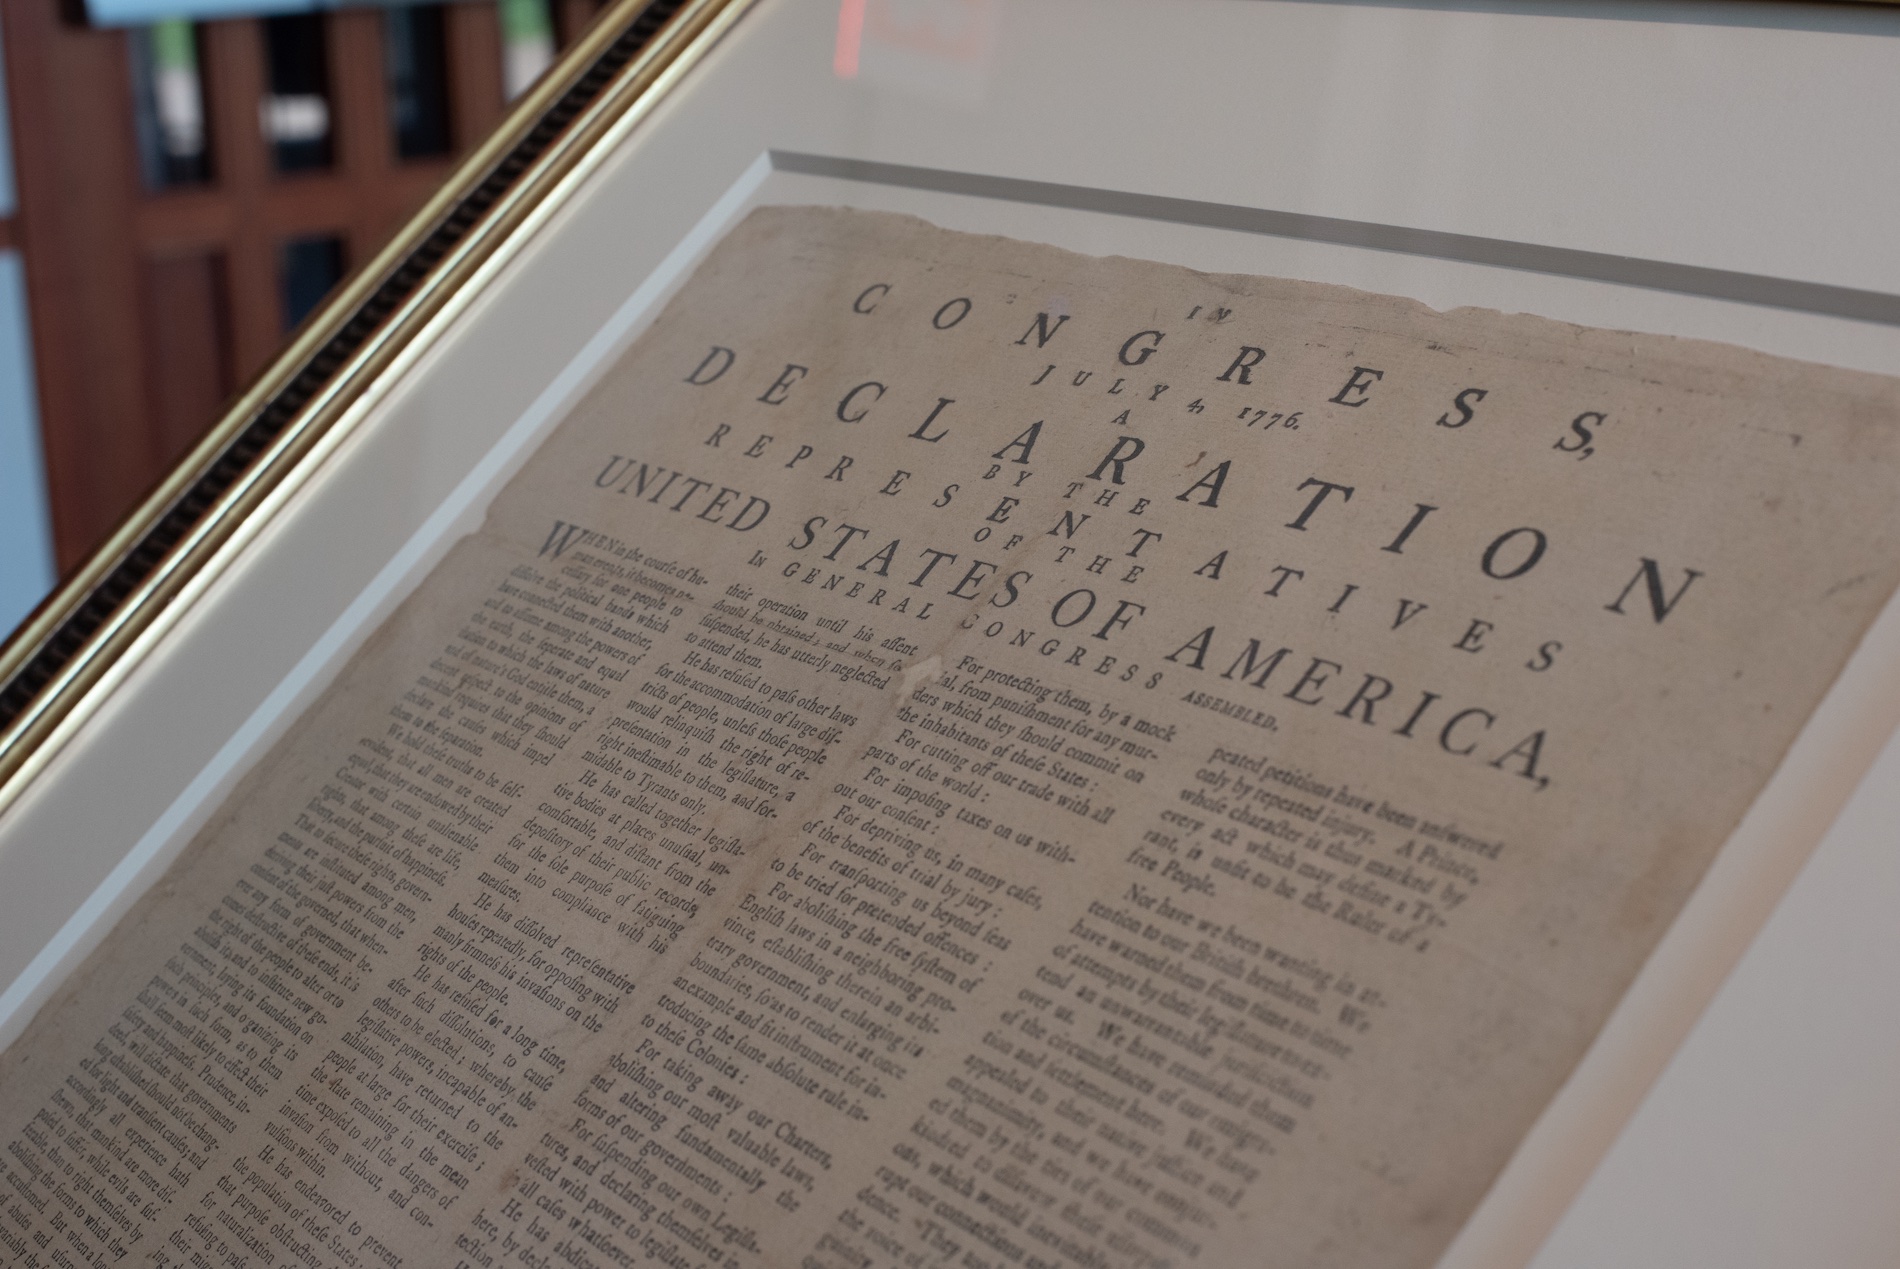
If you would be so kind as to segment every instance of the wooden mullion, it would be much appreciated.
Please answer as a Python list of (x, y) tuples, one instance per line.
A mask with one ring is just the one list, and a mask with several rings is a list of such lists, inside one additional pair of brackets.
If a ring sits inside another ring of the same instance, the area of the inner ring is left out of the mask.
[(337, 181), (345, 203), (332, 227), (346, 238), (346, 260), (353, 265), (370, 257), (387, 234), (377, 198), (395, 165), (383, 47), (382, 12), (374, 7), (333, 11), (328, 15), (332, 111), (336, 132)]
[(409, 160), (401, 163), (373, 189), (363, 191), (363, 206), (372, 226), (368, 234), (371, 254), (419, 209), (453, 169), (453, 160), (437, 159)]
[(206, 24), (203, 43), (216, 184), (227, 201), (230, 220), (224, 247), (231, 319), (232, 359), (237, 378), (245, 380), (265, 366), (282, 343), (283, 332), (276, 236), (264, 215), (270, 196), (281, 184), (272, 172), (269, 148), (261, 129), (259, 110), (267, 88), (262, 29), (258, 20), (242, 19)]
[(563, 49), (574, 43), (602, 10), (602, 6), (595, 0), (555, 0), (554, 11), (556, 35), (559, 45)]
[(231, 201), (223, 192), (212, 189), (183, 189), (147, 199), (136, 210), (134, 222), (135, 236), (145, 254), (172, 254), (194, 250), (223, 251), (235, 228), (235, 218)]
[(504, 109), (501, 42), (498, 12), (493, 0), (458, 0), (445, 6), (446, 41), (448, 46), (453, 135), (458, 149), (464, 150), (479, 142), (498, 124)]

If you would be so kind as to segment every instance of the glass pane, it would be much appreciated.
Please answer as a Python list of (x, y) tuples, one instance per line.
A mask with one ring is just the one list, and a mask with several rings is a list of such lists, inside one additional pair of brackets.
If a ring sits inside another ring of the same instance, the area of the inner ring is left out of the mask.
[(293, 328), (313, 310), (341, 278), (344, 271), (344, 250), (341, 238), (334, 236), (315, 236), (288, 241), (281, 250), (282, 298), (285, 330)]
[(547, 0), (498, 0), (503, 49), (503, 85), (505, 97), (512, 99), (526, 89), (552, 61), (554, 50), (553, 25)]
[(195, 26), (186, 19), (169, 19), (130, 32), (130, 50), (136, 130), (142, 179), (147, 187), (155, 190), (201, 183), (211, 179), (205, 105)]
[(392, 128), (397, 156), (406, 159), (447, 154), (452, 149), (444, 13), (440, 4), (394, 6), (384, 12), (384, 43)]
[(274, 167), (281, 173), (328, 167), (332, 163), (331, 122), (325, 24), (321, 13), (300, 13), (265, 18), (262, 25), (267, 65), (267, 93), (260, 105), (260, 123), (265, 137), (272, 147)]

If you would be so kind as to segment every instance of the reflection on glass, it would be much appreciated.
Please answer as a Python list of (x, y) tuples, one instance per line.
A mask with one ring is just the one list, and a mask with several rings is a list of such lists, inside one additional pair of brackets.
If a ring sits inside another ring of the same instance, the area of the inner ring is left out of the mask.
[(996, 44), (997, 0), (839, 0), (838, 5), (838, 39), (832, 48), (832, 73), (844, 80), (859, 80), (906, 96), (969, 109), (983, 103), (990, 80), (990, 58)]
[(203, 85), (200, 72), (195, 26), (187, 19), (169, 19), (130, 31), (130, 51), (136, 131), (142, 177), (146, 186), (155, 190), (205, 182), (210, 178)]
[(503, 47), (503, 84), (505, 96), (512, 99), (526, 89), (551, 63), (554, 52), (554, 36), (551, 16), (547, 0), (498, 0)]
[(451, 150), (451, 139), (444, 9), (438, 4), (397, 5), (385, 10), (383, 17), (385, 58), (392, 127), (397, 155), (405, 159), (444, 155)]
[(858, 78), (905, 95), (970, 108), (984, 101), (997, 22), (997, 0), (840, 0), (832, 69), (839, 78)]
[(839, 18), (834, 56), (834, 73), (841, 78), (855, 78), (858, 73), (863, 31), (865, 0), (840, 0)]
[(265, 139), (270, 143), (277, 172), (292, 172), (328, 167), (332, 163), (330, 104), (324, 18), (320, 13), (298, 13), (264, 18), (262, 23), (268, 78), (267, 93), (260, 105), (260, 122)]
[(280, 258), (281, 292), (285, 330), (292, 329), (312, 311), (343, 276), (345, 263), (343, 241), (338, 236), (314, 236), (291, 240), (282, 246)]

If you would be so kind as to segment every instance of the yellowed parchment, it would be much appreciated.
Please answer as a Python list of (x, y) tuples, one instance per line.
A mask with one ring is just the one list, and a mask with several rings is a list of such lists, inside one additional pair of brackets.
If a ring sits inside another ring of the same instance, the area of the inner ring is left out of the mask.
[(0, 1245), (9, 1263), (415, 1266), (1427, 1266), (1440, 1254), (1591, 1039), (1898, 580), (1899, 396), (1893, 381), (1716, 346), (1261, 278), (1225, 276), (945, 231), (903, 216), (774, 207), (749, 216), (309, 712), (0, 1065)]

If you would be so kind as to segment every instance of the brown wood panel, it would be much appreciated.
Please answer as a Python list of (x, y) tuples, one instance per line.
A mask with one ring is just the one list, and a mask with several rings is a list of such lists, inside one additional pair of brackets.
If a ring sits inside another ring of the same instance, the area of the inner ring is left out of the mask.
[(258, 110), (267, 86), (261, 25), (249, 19), (207, 24), (202, 30), (202, 56), (218, 195), (225, 199), (231, 216), (224, 246), (229, 296), (233, 370), (240, 381), (260, 371), (282, 343), (282, 314), (275, 243), (262, 213), (268, 187), (276, 182)]
[(596, 0), (555, 0), (554, 13), (556, 37), (559, 47), (563, 49), (574, 43), (586, 28), (601, 11), (602, 5)]
[(176, 461), (203, 432), (233, 388), (223, 261), (220, 255), (206, 252), (147, 258), (145, 268), (146, 335), (149, 352), (150, 402), (154, 414), (156, 459), (161, 468)]
[(367, 260), (422, 205), (454, 168), (451, 160), (411, 160), (400, 164), (370, 187), (358, 187), (357, 193), (363, 217), (353, 248), (353, 260)]
[[(0, 246), (17, 246), (24, 257), (57, 552), (62, 571), (77, 563), (162, 474), (167, 464), (213, 421), (226, 394), (269, 362), (284, 340), (279, 250), (287, 239), (333, 233), (345, 239), (349, 261), (366, 260), (451, 170), (453, 159), (394, 160), (379, 9), (335, 11), (327, 16), (335, 165), (326, 171), (277, 176), (258, 115), (267, 79), (261, 24), (246, 18), (199, 27), (212, 174), (206, 185), (153, 192), (141, 187), (125, 35), (60, 22), (55, 0), (0, 0), (20, 197), (17, 216), (0, 222)], [(500, 35), (494, 6), (470, 0), (445, 10), (453, 136), (462, 149), (484, 136), (502, 114)], [(594, 0), (557, 0), (559, 32), (566, 41), (598, 10)]]
[(339, 10), (328, 15), (332, 110), (338, 173), (348, 206), (330, 228), (340, 232), (346, 243), (346, 259), (353, 263), (367, 259), (387, 234), (380, 195), (395, 165), (387, 97), (381, 14), (377, 9)]
[(457, 148), (467, 149), (494, 128), (504, 112), (501, 41), (498, 14), (494, 4), (458, 2), (446, 5), (445, 18), (449, 56), (450, 92)]
[[(407, 161), (368, 184), (344, 176), (308, 175), (267, 185), (243, 210), (273, 236), (300, 236), (349, 224), (359, 204), (371, 209), (385, 236), (427, 198), (452, 169), (451, 159)], [(139, 243), (147, 252), (176, 253), (219, 246), (237, 231), (240, 209), (223, 190), (184, 190), (152, 197), (136, 209), (134, 224)]]
[(62, 570), (80, 560), (153, 481), (154, 447), (146, 401), (139, 305), (139, 264), (129, 225), (139, 190), (128, 71), (122, 35), (64, 27), (47, 0), (1, 0), (20, 201), (17, 222), (24, 250), (56, 552)]

